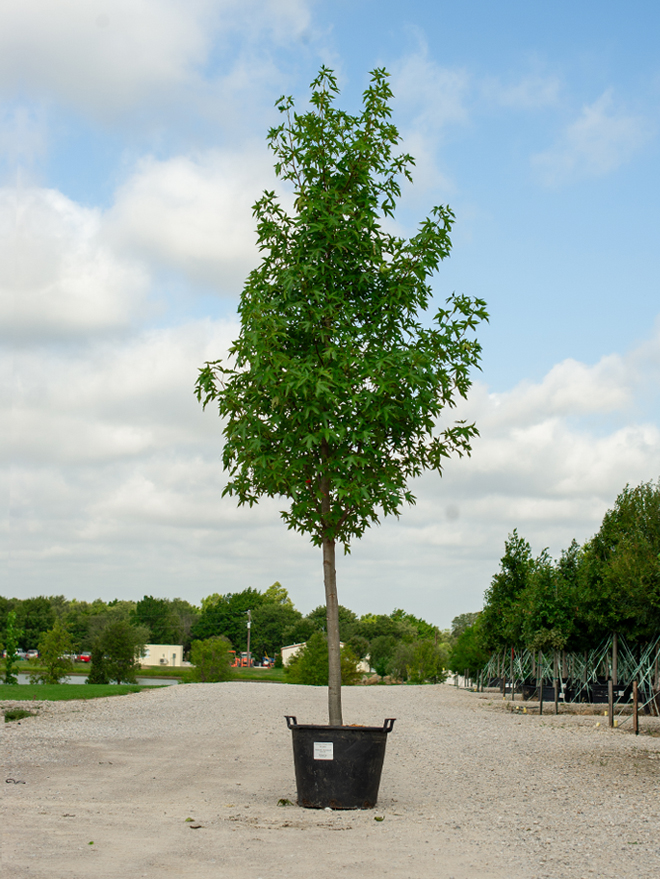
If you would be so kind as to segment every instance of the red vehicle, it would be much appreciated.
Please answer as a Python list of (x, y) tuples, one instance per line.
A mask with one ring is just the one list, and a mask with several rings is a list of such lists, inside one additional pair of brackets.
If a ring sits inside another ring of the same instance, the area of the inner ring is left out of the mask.
[(84, 652), (77, 655), (76, 658), (77, 661), (87, 663), (91, 662), (91, 653), (89, 652)]
[(254, 666), (254, 657), (246, 652), (242, 652), (240, 655), (240, 661), (239, 663), (240, 667), (249, 667)]

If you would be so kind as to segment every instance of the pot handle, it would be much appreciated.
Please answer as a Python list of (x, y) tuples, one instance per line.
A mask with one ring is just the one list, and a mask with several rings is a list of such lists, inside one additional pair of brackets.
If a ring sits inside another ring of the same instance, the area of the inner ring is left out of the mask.
[(393, 725), (396, 719), (397, 718), (388, 718), (384, 720), (383, 730), (387, 733), (388, 733), (392, 731)]
[(285, 716), (288, 728), (292, 730), (293, 726), (297, 726), (297, 718), (294, 716)]

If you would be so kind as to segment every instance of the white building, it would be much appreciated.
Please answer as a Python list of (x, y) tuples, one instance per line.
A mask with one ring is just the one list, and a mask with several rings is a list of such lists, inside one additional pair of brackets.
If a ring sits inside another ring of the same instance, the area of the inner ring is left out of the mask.
[(183, 645), (147, 644), (144, 653), (140, 660), (141, 665), (145, 667), (154, 666), (180, 667), (183, 663)]
[(283, 666), (288, 666), (289, 663), (292, 657), (296, 655), (305, 645), (305, 642), (296, 644), (284, 646), (281, 649), (282, 662)]

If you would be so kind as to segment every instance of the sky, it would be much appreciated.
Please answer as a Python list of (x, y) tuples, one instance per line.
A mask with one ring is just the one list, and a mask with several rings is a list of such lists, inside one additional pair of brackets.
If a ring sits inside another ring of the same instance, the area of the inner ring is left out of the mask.
[(410, 236), (435, 204), (448, 204), (456, 214), (452, 253), (431, 282), (437, 307), (454, 291), (487, 300), (491, 321), (478, 332), (484, 358), (457, 416), (475, 420), (480, 432), (471, 458), (449, 461), (442, 476), (429, 472), (412, 484), (418, 503), (369, 531), (337, 565), (339, 602), (361, 614), (403, 608), (444, 628), (458, 614), (479, 609), (512, 529), (556, 558), (571, 542), (589, 539), (623, 487), (660, 477), (660, 261), (659, 232), (660, 8), (656, 2), (469, 2), (364, 0), (6, 0), (0, 6), (0, 323), (3, 427), (1, 432), (5, 505), (2, 595), (20, 597), (60, 594), (81, 600), (178, 596), (198, 604), (203, 596), (282, 583), (303, 613), (323, 603), (321, 552), (280, 521), (284, 500), (267, 500), (249, 510), (222, 496), (222, 422), (210, 408), (203, 412), (192, 394), (197, 373), (206, 360), (221, 358), (239, 329), (236, 312), (243, 281), (258, 261), (251, 207), (265, 188), (288, 195), (274, 175), (265, 135), (280, 120), (274, 102), (285, 93), (304, 111), (311, 81), (322, 64), (335, 69), (342, 90), (339, 106), (357, 113), (371, 69), (389, 70), (402, 149), (417, 158), (413, 186), (405, 184), (396, 218), (399, 230)]

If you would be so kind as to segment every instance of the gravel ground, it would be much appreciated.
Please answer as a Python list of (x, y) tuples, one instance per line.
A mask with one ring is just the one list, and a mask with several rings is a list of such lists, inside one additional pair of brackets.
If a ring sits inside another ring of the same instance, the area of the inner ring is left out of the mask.
[(510, 713), (496, 695), (470, 693), (447, 686), (356, 687), (344, 689), (345, 722), (380, 725), (385, 717), (398, 717), (388, 743), (378, 805), (374, 811), (334, 812), (277, 806), (278, 799), (296, 800), (290, 735), (282, 715), (295, 714), (301, 723), (325, 723), (326, 694), (324, 689), (245, 682), (178, 686), (89, 702), (39, 703), (39, 716), (3, 725), (5, 768), (5, 799), (3, 874), (14, 879), (119, 879), (177, 877), (184, 879), (301, 879), (305, 877), (437, 877), (441, 879), (575, 879), (597, 877), (660, 877), (660, 725), (657, 719), (641, 718), (642, 735), (636, 737), (625, 727), (610, 731), (603, 716), (539, 716)]

